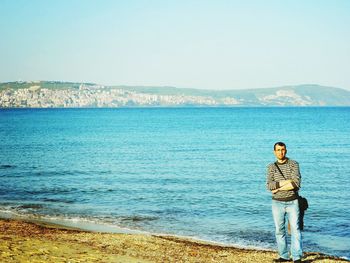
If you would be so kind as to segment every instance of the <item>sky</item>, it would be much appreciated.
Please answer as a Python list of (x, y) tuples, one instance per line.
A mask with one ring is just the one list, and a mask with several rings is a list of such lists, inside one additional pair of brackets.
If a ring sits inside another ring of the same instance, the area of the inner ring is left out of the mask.
[(49, 80), (98, 83), (104, 85), (172, 86), (182, 88), (212, 89), (216, 90), (262, 88), (304, 84), (315, 84), (350, 89), (350, 1), (346, 0), (274, 0), (248, 0), (242, 1), (226, 0), (119, 0), (0, 0), (0, 82)]

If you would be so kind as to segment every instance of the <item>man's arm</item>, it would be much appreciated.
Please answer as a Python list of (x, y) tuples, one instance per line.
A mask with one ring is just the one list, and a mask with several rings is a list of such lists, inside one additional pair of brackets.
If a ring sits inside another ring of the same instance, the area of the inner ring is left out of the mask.
[(275, 181), (274, 182), (273, 169), (271, 165), (270, 164), (267, 168), (267, 175), (266, 186), (267, 190), (272, 191), (273, 191), (279, 188), (280, 186), (279, 182)]
[(299, 190), (298, 189), (300, 188), (301, 184), (301, 177), (299, 168), (299, 164), (298, 163), (294, 161), (291, 166), (292, 170), (292, 183), (294, 187), (293, 189)]
[(289, 180), (280, 181), (280, 187), (274, 190), (272, 190), (272, 193), (275, 193), (279, 191), (280, 191), (299, 190), (300, 186), (301, 178), (299, 167), (299, 165), (297, 162), (293, 162), (292, 167), (292, 178), (293, 179)]
[(292, 180), (284, 180), (279, 182), (280, 186), (280, 187), (274, 190), (272, 190), (272, 193), (277, 193), (279, 191), (286, 191), (296, 189), (295, 185)]

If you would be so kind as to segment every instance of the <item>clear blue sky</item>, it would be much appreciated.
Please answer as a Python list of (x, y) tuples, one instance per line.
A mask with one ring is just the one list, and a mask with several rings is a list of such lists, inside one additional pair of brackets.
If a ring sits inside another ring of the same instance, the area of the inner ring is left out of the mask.
[(96, 1), (82, 0), (0, 0), (0, 82), (23, 80), (53, 80), (91, 82), (108, 85), (142, 85), (169, 86), (211, 89), (238, 89), (271, 87), (294, 84), (313, 83), (350, 89), (350, 0), (304, 0), (282, 1), (258, 0), (254, 1), (214, 0), (158, 0), (124, 0)]

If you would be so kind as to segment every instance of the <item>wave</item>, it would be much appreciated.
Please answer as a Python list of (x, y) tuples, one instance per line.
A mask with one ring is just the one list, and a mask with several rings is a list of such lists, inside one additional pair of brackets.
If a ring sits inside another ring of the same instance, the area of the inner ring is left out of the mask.
[(15, 207), (17, 210), (28, 209), (40, 209), (44, 208), (44, 205), (40, 204), (22, 204), (24, 205), (20, 205)]
[(30, 211), (43, 209), (45, 205), (36, 203), (30, 203), (16, 204), (8, 202), (9, 203), (4, 202), (6, 203), (0, 203), (0, 211), (3, 212), (23, 213), (25, 213), (30, 210)]
[(142, 216), (134, 215), (136, 216), (130, 216), (120, 217), (118, 218), (122, 221), (120, 222), (138, 222), (153, 221), (159, 219), (159, 217), (151, 216)]
[[(31, 166), (33, 167), (26, 167), (26, 169), (21, 171), (16, 171), (16, 173), (12, 173), (10, 174), (4, 175), (12, 178), (14, 177), (18, 178), (22, 177), (26, 177), (30, 176), (35, 177), (43, 177), (47, 178), (52, 177), (75, 176), (83, 176), (87, 177), (99, 175), (104, 176), (112, 174), (112, 171), (108, 170), (91, 171), (75, 170), (60, 170), (56, 171), (42, 170), (35, 166)], [(4, 165), (0, 165), (0, 170), (5, 170), (18, 168), (18, 167), (14, 165), (2, 164)]]
[(47, 202), (58, 203), (62, 203), (71, 204), (75, 202), (72, 200), (61, 199), (47, 198), (43, 198), (42, 201)]
[(74, 187), (66, 187), (62, 186), (60, 187), (43, 187), (38, 189), (26, 190), (25, 189), (25, 193), (30, 195), (34, 195), (55, 194), (67, 194), (72, 192), (76, 192), (75, 193), (79, 191), (79, 189)]
[(0, 165), (0, 169), (11, 169), (17, 167), (14, 165), (2, 164), (4, 165)]

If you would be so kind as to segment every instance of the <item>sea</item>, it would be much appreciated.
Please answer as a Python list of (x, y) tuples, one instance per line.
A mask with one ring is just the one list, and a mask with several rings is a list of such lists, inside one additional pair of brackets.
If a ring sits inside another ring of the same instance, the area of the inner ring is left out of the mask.
[(0, 109), (0, 217), (5, 218), (16, 218), (52, 222), (95, 231), (148, 233), (181, 236), (231, 246), (261, 249), (276, 249), (271, 208), (271, 195), (266, 188), (266, 168), (269, 163), (274, 162), (273, 146), (276, 141), (285, 141), (288, 151), (287, 156), (299, 162), (302, 179), (301, 194), (308, 199), (309, 207), (305, 214), (305, 228), (302, 233), (304, 251), (315, 251), (350, 259), (350, 182), (350, 107), (263, 107), (203, 108), (184, 107), (180, 108), (109, 108), (63, 109)]

